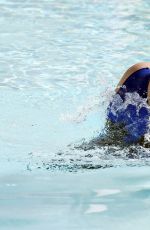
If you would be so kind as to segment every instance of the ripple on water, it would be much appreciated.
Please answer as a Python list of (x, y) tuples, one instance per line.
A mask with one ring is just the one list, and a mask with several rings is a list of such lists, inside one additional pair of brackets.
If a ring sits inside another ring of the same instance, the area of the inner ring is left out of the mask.
[(87, 210), (86, 210), (85, 214), (98, 213), (103, 212), (108, 210), (106, 209), (108, 209), (106, 205), (102, 204), (91, 204)]

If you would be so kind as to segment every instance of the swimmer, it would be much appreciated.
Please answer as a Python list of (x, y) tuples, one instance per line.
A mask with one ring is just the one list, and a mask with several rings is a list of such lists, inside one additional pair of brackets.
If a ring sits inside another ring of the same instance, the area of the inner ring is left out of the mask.
[[(142, 62), (136, 64), (132, 66), (126, 71), (121, 79), (118, 84), (115, 90), (115, 94), (108, 108), (107, 119), (107, 126), (110, 131), (114, 130), (114, 136), (117, 136), (117, 131), (121, 129), (124, 132), (118, 132), (119, 137), (116, 138), (121, 137), (124, 142), (128, 144), (133, 143), (143, 143), (144, 138), (149, 132), (149, 126), (150, 120), (149, 122), (150, 112), (150, 62)], [(111, 136), (113, 134), (110, 132)]]

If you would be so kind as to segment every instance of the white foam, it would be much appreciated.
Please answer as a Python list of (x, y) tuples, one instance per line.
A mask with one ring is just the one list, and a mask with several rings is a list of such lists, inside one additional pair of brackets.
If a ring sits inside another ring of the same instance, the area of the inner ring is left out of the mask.
[(91, 204), (89, 208), (87, 209), (85, 213), (87, 214), (92, 213), (102, 212), (107, 210), (107, 206), (103, 204)]
[(122, 191), (118, 189), (99, 189), (101, 190), (96, 190), (97, 195), (98, 197), (102, 196), (106, 196), (120, 193)]

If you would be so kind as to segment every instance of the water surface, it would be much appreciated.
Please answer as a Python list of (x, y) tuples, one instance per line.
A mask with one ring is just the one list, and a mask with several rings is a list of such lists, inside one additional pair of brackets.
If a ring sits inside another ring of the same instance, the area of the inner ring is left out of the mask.
[[(0, 148), (1, 160), (0, 164), (1, 176), (0, 181), (1, 199), (0, 225), (2, 229), (35, 229), (48, 228), (59, 229), (108, 229), (112, 228), (112, 223), (116, 223), (113, 228), (122, 229), (133, 229), (136, 223), (137, 230), (143, 228), (147, 230), (149, 225), (149, 167), (149, 149), (140, 148), (135, 152), (136, 147), (121, 149), (117, 146), (98, 148), (85, 150), (73, 147), (98, 136), (103, 131), (106, 115), (106, 109), (116, 84), (125, 70), (134, 63), (142, 61), (149, 61), (149, 31), (150, 27), (149, 4), (148, 0), (131, 0), (124, 1), (112, 0), (108, 1), (102, 0), (61, 0), (57, 1), (49, 0), (1, 0), (0, 5), (1, 12), (0, 17), (0, 104), (1, 111), (0, 120)], [(114, 193), (105, 199), (97, 194)]]

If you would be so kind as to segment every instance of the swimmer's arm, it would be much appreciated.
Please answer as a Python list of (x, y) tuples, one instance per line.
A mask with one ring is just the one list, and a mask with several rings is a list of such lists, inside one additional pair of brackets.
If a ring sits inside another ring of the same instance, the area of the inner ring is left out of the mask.
[(117, 85), (116, 89), (115, 90), (116, 94), (118, 92), (120, 88), (128, 78), (130, 76), (129, 73), (129, 68), (124, 74), (121, 79)]
[[(150, 67), (150, 62), (140, 62), (142, 63), (138, 63), (130, 67), (124, 74), (118, 84), (115, 90), (116, 94), (118, 92), (120, 88), (128, 78), (128, 77), (136, 71), (140, 69), (148, 67), (149, 69)], [(149, 99), (149, 104), (150, 102), (150, 97)], [(150, 92), (149, 93), (149, 98), (150, 96)], [(148, 89), (150, 90), (150, 88)]]

